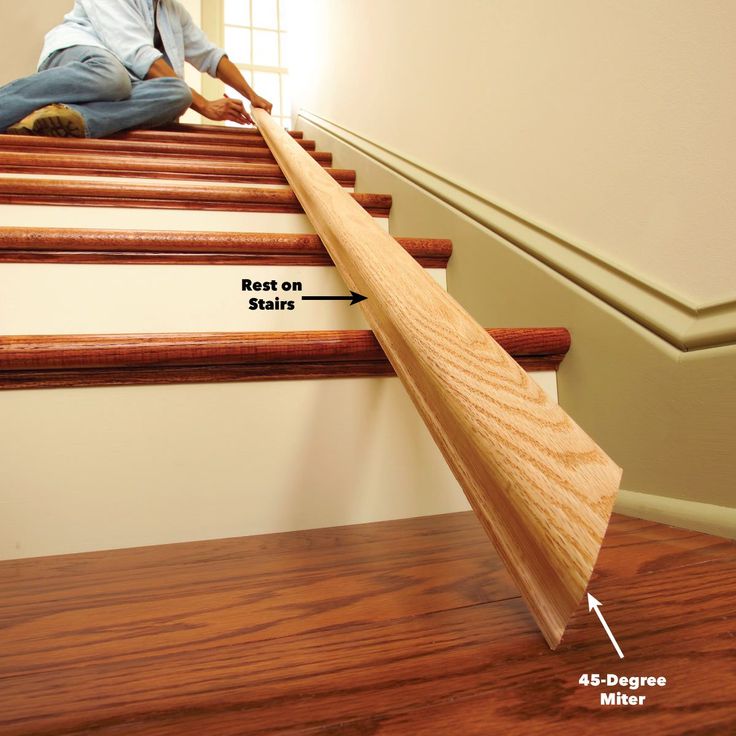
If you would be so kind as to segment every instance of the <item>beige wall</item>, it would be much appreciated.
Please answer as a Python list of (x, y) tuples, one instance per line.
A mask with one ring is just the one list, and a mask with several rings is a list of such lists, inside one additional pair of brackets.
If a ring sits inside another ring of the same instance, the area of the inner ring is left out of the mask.
[(359, 169), (358, 189), (392, 192), (391, 231), (397, 235), (452, 237), (455, 247), (448, 271), (448, 290), (485, 325), (564, 325), (572, 331), (573, 347), (559, 374), (560, 402), (624, 469), (619, 510), (736, 537), (734, 428), (736, 419), (736, 211), (732, 206), (736, 193), (736, 46), (731, 40), (736, 4), (728, 0), (594, 0), (460, 0), (450, 3), (433, 0), (314, 0), (293, 4), (294, 96), (300, 127), (335, 154), (335, 165)]
[(31, 2), (10, 2), (6, 0), (2, 5), (2, 21), (0, 25), (0, 85), (34, 72), (42, 47), (45, 33), (62, 20), (64, 14), (73, 7), (73, 0), (35, 0)]
[(736, 297), (736, 147), (733, 134), (736, 127), (736, 48), (732, 36), (736, 21), (736, 4), (731, 0), (594, 0), (455, 0), (316, 0), (294, 3), (293, 40), (296, 44), (295, 84), (297, 103), (303, 108), (420, 163), (516, 213), (697, 305)]

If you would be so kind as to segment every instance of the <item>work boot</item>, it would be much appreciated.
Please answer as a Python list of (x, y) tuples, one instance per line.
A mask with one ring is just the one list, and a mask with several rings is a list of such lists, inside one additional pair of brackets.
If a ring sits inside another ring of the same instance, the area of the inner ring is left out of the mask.
[(81, 138), (85, 138), (85, 123), (81, 114), (71, 108), (61, 104), (52, 104), (38, 109), (7, 129), (7, 134)]

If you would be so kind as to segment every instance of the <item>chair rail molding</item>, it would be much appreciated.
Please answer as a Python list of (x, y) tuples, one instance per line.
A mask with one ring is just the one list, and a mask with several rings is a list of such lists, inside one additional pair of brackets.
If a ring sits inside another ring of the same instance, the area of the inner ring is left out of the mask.
[(699, 350), (736, 343), (736, 299), (706, 303), (696, 303), (667, 287), (608, 260), (588, 247), (584, 247), (500, 203), (491, 201), (477, 192), (449, 179), (419, 163), (357, 133), (307, 110), (300, 110), (299, 117), (371, 158), (509, 242), (643, 326), (681, 351)]

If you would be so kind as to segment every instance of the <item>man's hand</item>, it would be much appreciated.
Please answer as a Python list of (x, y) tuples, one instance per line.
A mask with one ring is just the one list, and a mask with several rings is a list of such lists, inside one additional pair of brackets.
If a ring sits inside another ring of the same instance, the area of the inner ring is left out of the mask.
[(261, 108), (265, 110), (270, 114), (272, 110), (272, 105), (269, 101), (262, 97), (254, 93), (254, 95), (251, 101), (252, 107), (257, 108)]
[(245, 111), (244, 106), (241, 100), (224, 97), (224, 98), (212, 101), (207, 101), (199, 110), (197, 105), (195, 109), (208, 119), (219, 121), (227, 120), (242, 124), (254, 124), (251, 118)]
[(243, 77), (241, 72), (229, 59), (226, 54), (221, 59), (218, 65), (216, 74), (217, 78), (221, 80), (228, 86), (238, 91), (242, 96), (250, 101), (253, 108), (260, 108), (265, 110), (270, 114), (272, 110), (272, 103), (259, 95), (250, 87)]

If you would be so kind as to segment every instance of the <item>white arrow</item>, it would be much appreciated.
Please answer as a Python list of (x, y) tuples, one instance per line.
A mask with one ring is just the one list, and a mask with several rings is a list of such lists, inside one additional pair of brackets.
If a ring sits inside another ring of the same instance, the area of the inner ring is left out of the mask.
[(598, 617), (607, 634), (620, 658), (624, 658), (624, 655), (613, 634), (599, 609), (602, 603), (589, 593), (587, 595), (589, 610), (595, 610)]

